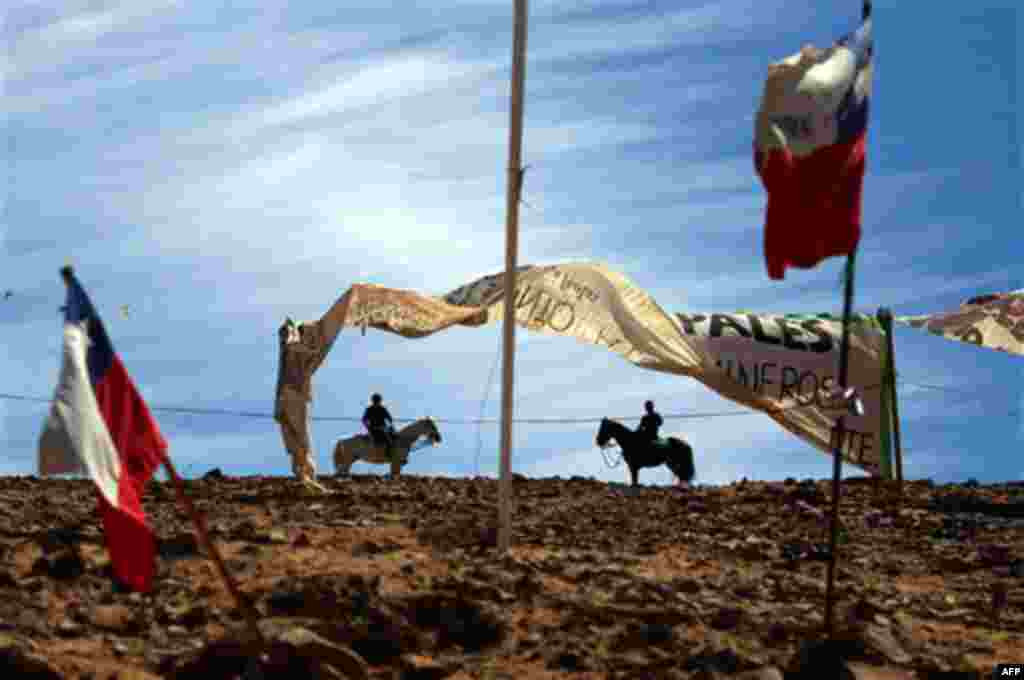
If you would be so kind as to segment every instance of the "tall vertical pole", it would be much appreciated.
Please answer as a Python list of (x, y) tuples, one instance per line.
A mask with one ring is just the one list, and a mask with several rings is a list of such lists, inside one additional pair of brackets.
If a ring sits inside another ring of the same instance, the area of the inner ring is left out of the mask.
[(499, 494), (499, 517), (498, 550), (507, 552), (511, 545), (511, 464), (515, 334), (515, 301), (519, 211), (522, 176), (521, 151), (523, 112), (523, 89), (525, 77), (525, 61), (527, 30), (527, 0), (514, 0), (514, 30), (510, 113), (506, 219), (506, 250), (504, 288), (502, 425)]
[[(826, 588), (825, 621), (825, 628), (828, 638), (833, 638), (834, 629), (833, 624), (834, 587), (837, 560), (839, 513), (842, 465), (842, 450), (845, 438), (844, 425), (844, 415), (837, 419), (834, 437), (832, 495), (830, 546)], [(842, 338), (840, 350), (839, 382), (841, 392), (845, 393), (847, 385), (849, 346), (849, 333), (853, 302), (856, 249), (847, 256), (844, 289), (844, 301), (842, 327)], [(871, 16), (872, 4), (871, 0), (862, 0), (862, 22)]]
[[(830, 530), (830, 544), (826, 589), (825, 624), (827, 634), (831, 638), (833, 634), (834, 583), (837, 559), (839, 514), (842, 465), (842, 450), (845, 437), (844, 424), (844, 415), (839, 415), (834, 432), (832, 499)], [(845, 392), (848, 379), (848, 364), (850, 320), (852, 313), (855, 251), (847, 256), (844, 290), (844, 303), (842, 325), (842, 336), (840, 350), (839, 383), (841, 392)]]
[(885, 389), (889, 390), (890, 400), (892, 407), (893, 429), (895, 444), (895, 473), (900, 494), (902, 497), (903, 485), (902, 452), (895, 367), (893, 328), (892, 323), (893, 319), (891, 311), (887, 308), (881, 308), (878, 313), (878, 317), (884, 328), (887, 340), (887, 378)]
[(218, 572), (228, 591), (233, 598), (240, 613), (245, 619), (249, 625), (249, 629), (254, 641), (264, 642), (263, 637), (258, 625), (259, 615), (250, 602), (244, 596), (228, 570), (224, 561), (209, 535), (203, 515), (198, 512), (190, 498), (185, 492), (183, 483), (168, 455), (165, 455), (163, 462), (170, 478), (174, 485), (178, 499), (196, 528), (199, 541), (216, 567)]

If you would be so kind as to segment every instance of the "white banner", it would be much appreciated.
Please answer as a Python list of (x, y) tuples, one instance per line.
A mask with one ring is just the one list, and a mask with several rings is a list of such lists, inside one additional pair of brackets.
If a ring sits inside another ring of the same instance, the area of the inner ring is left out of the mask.
[[(838, 415), (846, 415), (842, 458), (872, 474), (880, 475), (882, 358), (885, 345), (881, 328), (872, 317), (858, 316), (851, 329), (848, 384), (858, 390), (865, 408), (864, 416), (850, 415), (847, 404), (834, 401), (842, 324), (829, 317), (738, 314), (670, 314), (622, 275), (594, 262), (520, 268), (514, 298), (517, 324), (536, 332), (574, 337), (580, 341), (604, 346), (639, 367), (696, 378), (721, 395), (761, 411), (825, 453), (832, 454), (832, 432)], [(302, 324), (316, 361), (310, 362), (300, 392), (308, 388), (310, 376), (326, 355), (342, 327), (373, 328), (409, 337), (423, 337), (454, 325), (477, 326), (502, 320), (504, 303), (503, 274), (483, 277), (439, 298), (366, 284), (354, 284), (319, 321)]]
[(980, 296), (967, 300), (958, 310), (932, 315), (898, 317), (893, 321), (916, 328), (922, 328), (936, 335), (1009, 353), (1024, 355), (1024, 289), (1017, 291)]

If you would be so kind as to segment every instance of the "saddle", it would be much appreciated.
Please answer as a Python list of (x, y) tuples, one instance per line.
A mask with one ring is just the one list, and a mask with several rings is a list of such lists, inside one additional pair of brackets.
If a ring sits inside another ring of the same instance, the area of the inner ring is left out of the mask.
[(670, 449), (673, 449), (682, 443), (682, 440), (675, 437), (658, 437), (650, 442), (650, 448), (662, 451), (666, 451)]
[(389, 461), (393, 459), (396, 462), (408, 463), (409, 456), (407, 452), (400, 451), (398, 447), (393, 444), (389, 458), (385, 450), (385, 446), (374, 441), (370, 435), (365, 433), (356, 436), (355, 439), (369, 449), (374, 452), (371, 456), (371, 463), (373, 458), (377, 458), (381, 461)]

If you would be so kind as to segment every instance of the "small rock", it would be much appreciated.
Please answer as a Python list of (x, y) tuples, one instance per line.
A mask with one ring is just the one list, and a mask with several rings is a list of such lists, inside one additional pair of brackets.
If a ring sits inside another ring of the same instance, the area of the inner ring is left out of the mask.
[(0, 588), (16, 588), (18, 584), (17, 578), (11, 570), (6, 568), (0, 568)]
[(490, 548), (496, 547), (498, 543), (498, 529), (495, 527), (484, 527), (479, 530), (479, 543), (481, 547)]
[(656, 645), (668, 643), (673, 639), (673, 632), (671, 626), (655, 623), (650, 624), (646, 624), (641, 627), (640, 633), (649, 645)]
[(733, 680), (784, 680), (784, 676), (780, 670), (773, 666), (769, 666), (740, 673), (734, 676)]
[(869, 648), (881, 654), (888, 662), (896, 664), (906, 664), (910, 662), (912, 657), (903, 648), (890, 631), (877, 625), (869, 625), (861, 635), (863, 640)]
[(58, 634), (63, 637), (77, 637), (81, 635), (83, 631), (83, 627), (79, 624), (71, 620), (65, 619), (57, 627)]
[(827, 678), (838, 680), (852, 680), (851, 674), (845, 666), (844, 660), (849, 652), (849, 643), (832, 640), (812, 640), (805, 642), (801, 645), (786, 674), (787, 680), (816, 680)]
[(146, 646), (144, 641), (136, 638), (114, 640), (112, 644), (112, 648), (116, 655), (121, 656), (141, 656), (145, 653)]
[(135, 630), (137, 627), (134, 615), (125, 605), (112, 604), (110, 605), (98, 605), (92, 610), (91, 621), (95, 626), (111, 632), (123, 633)]
[(742, 610), (734, 607), (721, 607), (710, 621), (710, 625), (714, 628), (720, 630), (730, 630), (735, 628), (739, 625), (743, 618), (744, 614)]
[(277, 637), (279, 642), (289, 645), (295, 649), (303, 656), (318, 663), (333, 667), (342, 673), (343, 678), (368, 678), (368, 665), (361, 657), (352, 650), (333, 643), (303, 628), (295, 628)]
[(672, 585), (680, 592), (687, 594), (694, 594), (698, 593), (702, 590), (702, 586), (700, 582), (691, 578), (682, 577), (673, 581)]
[(364, 541), (354, 546), (351, 553), (353, 557), (361, 557), (377, 555), (382, 552), (380, 546), (372, 541)]
[(194, 557), (200, 554), (198, 543), (194, 535), (190, 533), (182, 533), (160, 541), (158, 551), (160, 555), (163, 559), (172, 560), (182, 559)]
[(47, 576), (59, 580), (69, 580), (77, 578), (85, 572), (85, 565), (76, 548), (65, 548), (40, 558), (33, 567), (33, 573)]
[(683, 669), (690, 671), (733, 674), (738, 672), (743, 663), (734, 650), (727, 648), (714, 651), (705, 648), (690, 657), (683, 663)]
[(305, 597), (301, 592), (279, 590), (270, 594), (266, 600), (267, 608), (271, 614), (280, 615), (287, 615), (294, 614), (301, 610), (305, 605)]
[(569, 651), (562, 651), (551, 656), (546, 666), (551, 670), (561, 669), (573, 672), (584, 670), (582, 660), (579, 654)]
[(788, 637), (788, 631), (785, 625), (775, 622), (770, 624), (767, 630), (766, 636), (769, 641), (776, 644), (786, 641)]
[[(857, 662), (849, 661), (845, 664), (851, 675), (852, 680), (918, 680), (919, 676), (899, 669), (874, 667)], [(958, 675), (958, 678), (963, 677)]]
[(51, 666), (43, 659), (31, 653), (20, 643), (16, 639), (0, 634), (0, 677), (7, 678), (30, 678), (34, 680), (62, 680), (64, 676)]
[(452, 666), (442, 664), (433, 658), (411, 654), (405, 654), (400, 657), (401, 680), (440, 680), (452, 674), (456, 670)]

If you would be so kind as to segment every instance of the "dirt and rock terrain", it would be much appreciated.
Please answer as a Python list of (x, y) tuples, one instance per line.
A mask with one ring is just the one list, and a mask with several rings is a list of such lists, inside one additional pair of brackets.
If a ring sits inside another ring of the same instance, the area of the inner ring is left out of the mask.
[(0, 478), (0, 678), (29, 678), (332, 678), (738, 678), (767, 680), (783, 678), (989, 678), (995, 664), (1024, 660), (1024, 484), (944, 486), (908, 481), (903, 500), (864, 479), (844, 483), (837, 592), (837, 639), (822, 643), (830, 481), (743, 482), (723, 487), (627, 487), (585, 479), (514, 479), (514, 546), (506, 556), (496, 552), (496, 480), (358, 476), (345, 480), (321, 479), (332, 493), (310, 496), (291, 478), (224, 477), (216, 471), (185, 486), (207, 519), (212, 537), (259, 617), (266, 645), (255, 653), (246, 642), (244, 620), (198, 542), (169, 482), (151, 482), (143, 502), (160, 542), (157, 581), (149, 594), (128, 593), (112, 579), (90, 481)]

